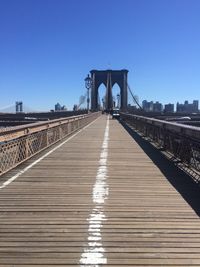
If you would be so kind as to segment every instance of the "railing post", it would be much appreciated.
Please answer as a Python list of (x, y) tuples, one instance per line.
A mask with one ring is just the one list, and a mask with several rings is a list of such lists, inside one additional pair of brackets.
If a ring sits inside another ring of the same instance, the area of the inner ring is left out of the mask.
[(49, 142), (49, 125), (47, 125), (46, 134), (46, 145), (48, 148)]
[(61, 140), (63, 136), (62, 127), (62, 125), (60, 121), (59, 128), (59, 140)]
[(29, 154), (29, 140), (28, 135), (25, 139), (25, 158), (28, 158)]

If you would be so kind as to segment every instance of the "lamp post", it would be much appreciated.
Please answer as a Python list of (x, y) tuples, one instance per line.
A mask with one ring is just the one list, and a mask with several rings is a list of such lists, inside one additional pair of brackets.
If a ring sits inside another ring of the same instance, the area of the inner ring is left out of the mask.
[(85, 79), (85, 86), (87, 90), (87, 110), (89, 114), (89, 101), (90, 103), (89, 95), (89, 91), (92, 85), (92, 80), (90, 76), (89, 77), (89, 73)]

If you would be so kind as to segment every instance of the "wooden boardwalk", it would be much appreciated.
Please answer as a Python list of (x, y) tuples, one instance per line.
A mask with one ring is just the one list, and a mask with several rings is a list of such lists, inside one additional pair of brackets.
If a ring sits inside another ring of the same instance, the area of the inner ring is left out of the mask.
[[(11, 183), (0, 190), (0, 267), (61, 266), (111, 266), (200, 266), (200, 218), (190, 206), (171, 184), (169, 180), (144, 152), (136, 142), (116, 120), (108, 120), (106, 116), (101, 117), (24, 173)], [(1, 178), (1, 183), (12, 176), (14, 171)], [(32, 163), (34, 159), (28, 161), (26, 165)]]

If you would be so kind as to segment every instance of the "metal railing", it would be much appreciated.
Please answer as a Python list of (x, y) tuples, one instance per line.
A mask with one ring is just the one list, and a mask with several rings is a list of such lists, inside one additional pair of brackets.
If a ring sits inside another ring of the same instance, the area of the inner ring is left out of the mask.
[(27, 125), (6, 128), (4, 129), (0, 129), (0, 175), (8, 171), (33, 156), (39, 152), (61, 140), (69, 135), (82, 128), (91, 122), (101, 114), (97, 112), (86, 115), (82, 115), (60, 119), (53, 120), (48, 122), (43, 122), (35, 123)]
[(130, 125), (137, 131), (141, 133), (152, 141), (160, 148), (165, 151), (169, 152), (177, 161), (182, 163), (197, 172), (197, 175), (200, 180), (200, 128), (192, 126), (186, 125), (182, 125), (178, 123), (172, 122), (168, 122), (151, 118), (135, 115), (125, 113), (121, 113), (121, 117), (124, 121)]

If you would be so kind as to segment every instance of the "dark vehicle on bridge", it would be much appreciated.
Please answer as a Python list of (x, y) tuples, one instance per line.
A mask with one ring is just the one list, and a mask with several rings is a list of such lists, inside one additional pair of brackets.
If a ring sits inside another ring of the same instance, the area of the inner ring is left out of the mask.
[(120, 117), (119, 109), (113, 109), (112, 112), (112, 118), (115, 119), (119, 119)]

